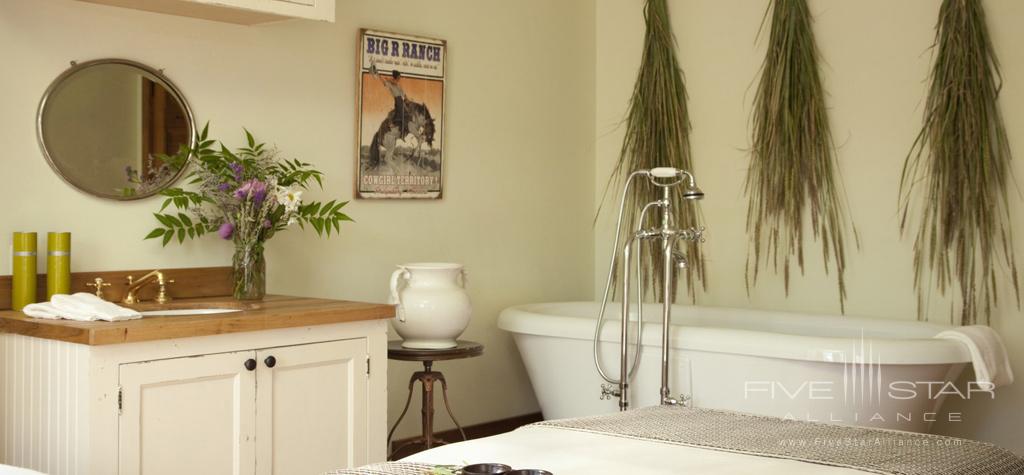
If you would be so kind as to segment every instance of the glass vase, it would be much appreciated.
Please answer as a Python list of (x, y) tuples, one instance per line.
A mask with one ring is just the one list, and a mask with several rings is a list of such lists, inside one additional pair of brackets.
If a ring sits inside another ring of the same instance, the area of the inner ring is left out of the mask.
[(234, 298), (238, 300), (262, 300), (266, 294), (266, 266), (262, 244), (237, 244), (233, 259)]

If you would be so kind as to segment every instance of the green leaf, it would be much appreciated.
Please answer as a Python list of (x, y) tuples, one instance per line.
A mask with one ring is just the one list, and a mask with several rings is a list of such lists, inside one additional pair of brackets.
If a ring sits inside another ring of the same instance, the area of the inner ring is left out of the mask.
[(163, 239), (162, 246), (166, 247), (166, 246), (171, 240), (173, 238), (174, 234), (173, 232), (168, 232), (164, 235)]
[(323, 216), (327, 216), (332, 210), (335, 204), (335, 200), (332, 200), (322, 207), (321, 210), (320, 215)]
[(157, 213), (153, 213), (153, 214), (160, 223), (169, 228), (173, 227), (173, 222), (166, 217), (168, 216)]
[(163, 236), (165, 232), (165, 229), (161, 228), (157, 228), (150, 232), (144, 239), (149, 240), (147, 239), (151, 239)]
[(173, 199), (169, 198), (165, 200), (160, 208), (159, 212), (163, 212), (172, 202), (172, 200)]
[(193, 224), (192, 220), (186, 215), (183, 213), (178, 213), (178, 216), (182, 223), (187, 227), (191, 227)]
[(177, 232), (177, 235), (179, 243), (183, 243), (186, 236), (186, 232), (185, 228), (179, 228)]

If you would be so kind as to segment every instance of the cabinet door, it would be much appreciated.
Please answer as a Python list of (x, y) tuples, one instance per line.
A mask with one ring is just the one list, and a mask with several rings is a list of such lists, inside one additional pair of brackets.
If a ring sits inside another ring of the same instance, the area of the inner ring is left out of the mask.
[(119, 418), (119, 475), (252, 474), (255, 470), (255, 371), (245, 370), (245, 361), (255, 356), (253, 351), (198, 356), (120, 365), (119, 375), (122, 391), (121, 414)]
[[(368, 464), (367, 425), (367, 343), (365, 338), (322, 343), (258, 350), (257, 391), (257, 473), (261, 475), (284, 475), (321, 473), (330, 470)], [(274, 362), (272, 368), (267, 363), (271, 356)]]

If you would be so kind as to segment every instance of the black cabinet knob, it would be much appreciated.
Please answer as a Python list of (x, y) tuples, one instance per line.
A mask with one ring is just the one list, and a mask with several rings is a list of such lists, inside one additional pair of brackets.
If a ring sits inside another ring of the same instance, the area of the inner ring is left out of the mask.
[(265, 365), (269, 368), (273, 368), (276, 364), (276, 358), (272, 355), (267, 357), (264, 361)]
[(256, 369), (257, 363), (255, 359), (248, 359), (244, 362), (244, 366), (247, 370), (252, 371)]

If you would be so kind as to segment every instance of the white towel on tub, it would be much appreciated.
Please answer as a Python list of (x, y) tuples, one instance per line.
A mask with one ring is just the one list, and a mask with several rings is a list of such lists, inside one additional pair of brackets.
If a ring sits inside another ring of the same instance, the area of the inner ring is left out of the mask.
[(1000, 337), (991, 327), (982, 325), (972, 325), (954, 328), (939, 333), (934, 337), (958, 341), (968, 348), (974, 369), (976, 382), (994, 388), (1009, 385), (1015, 380), (1005, 347)]

